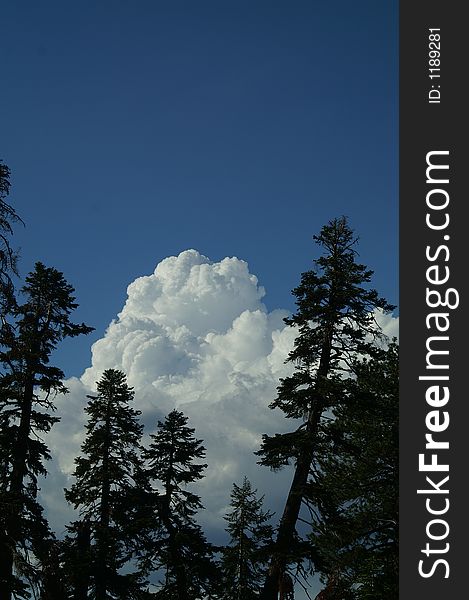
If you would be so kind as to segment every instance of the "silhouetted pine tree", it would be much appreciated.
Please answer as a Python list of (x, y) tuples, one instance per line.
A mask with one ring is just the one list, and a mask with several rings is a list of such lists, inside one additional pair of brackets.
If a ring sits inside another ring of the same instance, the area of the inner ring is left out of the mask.
[(279, 526), (268, 575), (265, 582), (262, 596), (263, 600), (276, 600), (287, 566), (301, 559), (297, 538), (296, 527), (317, 445), (318, 431), (323, 414), (337, 404), (343, 392), (344, 373), (357, 354), (368, 355), (374, 351), (370, 340), (378, 336), (373, 311), (378, 308), (388, 311), (393, 308), (374, 291), (364, 287), (371, 280), (372, 272), (356, 261), (356, 237), (343, 216), (328, 223), (314, 239), (325, 253), (315, 261), (315, 269), (304, 273), (299, 286), (293, 291), (298, 309), (296, 314), (285, 320), (287, 324), (298, 328), (298, 335), (288, 360), (296, 366), (293, 375), (281, 380), (277, 397), (270, 408), (280, 408), (287, 418), (303, 419), (303, 423), (292, 433), (264, 436), (262, 446), (258, 454), (262, 456), (261, 464), (278, 469), (293, 461), (295, 468), (293, 479)]
[[(133, 390), (128, 387), (124, 373), (108, 368), (97, 385), (98, 396), (89, 396), (90, 401), (85, 410), (89, 417), (86, 427), (87, 436), (82, 446), (83, 456), (76, 458), (75, 483), (65, 494), (67, 500), (80, 510), (82, 521), (71, 528), (70, 532), (75, 534), (75, 565), (83, 565), (83, 571), (74, 573), (74, 594), (79, 598), (78, 588), (84, 597), (85, 582), (90, 578), (91, 597), (97, 600), (104, 600), (118, 598), (122, 600), (136, 598), (144, 583), (137, 571), (131, 572), (131, 542), (127, 527), (131, 525), (127, 519), (127, 501), (141, 475), (141, 465), (139, 456), (142, 427), (138, 419), (140, 413), (130, 406), (134, 396)], [(85, 548), (84, 532), (89, 525), (90, 549)], [(68, 548), (68, 556), (73, 555), (73, 549)], [(128, 573), (120, 572), (123, 567), (127, 567)], [(81, 532), (83, 540), (78, 539)]]
[(62, 542), (58, 540), (51, 540), (47, 548), (41, 561), (41, 586), (39, 600), (68, 600), (71, 596), (67, 587), (67, 583), (65, 578), (61, 552)]
[(258, 499), (248, 480), (245, 476), (242, 486), (233, 485), (231, 496), (230, 511), (225, 518), (228, 524), (226, 531), (230, 534), (230, 540), (229, 545), (223, 549), (222, 565), (224, 590), (223, 598), (227, 600), (257, 600), (266, 574), (266, 565), (268, 561), (267, 547), (272, 541), (273, 528), (268, 523), (273, 514), (263, 510), (263, 497)]
[(17, 253), (11, 248), (10, 239), (13, 232), (13, 223), (22, 222), (12, 206), (6, 202), (10, 189), (10, 171), (7, 165), (0, 161), (0, 315), (5, 316), (13, 299), (13, 287), (11, 279), (11, 275), (17, 275)]
[(26, 581), (37, 583), (37, 570), (34, 562), (44, 560), (51, 537), (48, 527), (36, 498), (38, 489), (38, 477), (46, 474), (45, 461), (51, 457), (43, 438), (60, 418), (53, 415), (55, 394), (68, 392), (62, 382), (64, 375), (60, 369), (49, 365), (50, 354), (64, 338), (90, 333), (93, 328), (72, 323), (69, 316), (78, 305), (74, 302), (73, 289), (58, 270), (37, 263), (22, 289), (23, 303), (14, 301), (8, 314), (3, 317), (0, 333), (0, 361), (2, 368), (0, 379), (0, 487), (1, 496), (0, 519), (0, 599), (10, 600), (13, 594), (17, 597), (28, 597)]
[(211, 597), (217, 576), (212, 558), (212, 549), (194, 518), (198, 510), (203, 508), (199, 496), (187, 490), (188, 485), (202, 478), (202, 473), (207, 465), (196, 461), (205, 457), (205, 451), (200, 440), (194, 439), (194, 429), (187, 427), (187, 417), (174, 409), (166, 418), (164, 422), (158, 422), (157, 432), (151, 436), (151, 444), (144, 453), (148, 466), (147, 475), (152, 486), (148, 496), (148, 506), (152, 515), (147, 524), (147, 540), (142, 558), (147, 570), (152, 570), (159, 573), (160, 585), (155, 598), (169, 600), (196, 600)]
[(324, 450), (318, 461), (317, 476), (305, 493), (320, 509), (313, 516), (312, 546), (325, 581), (344, 597), (359, 600), (398, 599), (398, 347), (393, 344), (370, 360), (357, 362), (354, 366), (356, 377), (348, 382), (348, 389), (342, 400), (334, 409), (334, 419), (324, 424)]
[(71, 523), (67, 528), (68, 532), (64, 540), (59, 542), (60, 563), (58, 571), (60, 573), (66, 592), (63, 597), (75, 600), (88, 600), (88, 592), (91, 588), (91, 575), (92, 563), (91, 540), (91, 521), (86, 517), (81, 520)]

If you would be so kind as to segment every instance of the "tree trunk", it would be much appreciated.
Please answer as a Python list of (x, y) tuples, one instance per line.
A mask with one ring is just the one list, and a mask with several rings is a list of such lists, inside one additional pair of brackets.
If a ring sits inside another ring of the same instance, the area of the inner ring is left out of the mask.
[(110, 520), (110, 487), (109, 472), (110, 450), (110, 430), (111, 408), (112, 396), (107, 408), (105, 436), (105, 445), (103, 451), (103, 480), (101, 490), (100, 517), (97, 535), (97, 555), (95, 567), (95, 582), (96, 600), (107, 600), (108, 576), (109, 530)]
[(171, 508), (167, 496), (162, 504), (160, 515), (168, 533), (168, 546), (170, 557), (170, 561), (173, 563), (174, 567), (177, 595), (177, 600), (189, 600), (187, 593), (187, 580), (185, 567), (179, 554), (179, 550), (177, 540), (177, 530), (174, 526), (171, 519)]
[[(261, 596), (262, 600), (277, 600), (281, 581), (285, 572), (287, 565), (287, 558), (288, 552), (294, 540), (296, 525), (300, 511), (305, 488), (309, 475), (312, 458), (312, 448), (313, 444), (310, 443), (311, 449), (305, 452), (298, 460), (292, 482), (278, 530), (274, 551), (264, 586)], [(316, 423), (312, 423), (316, 432), (321, 414), (319, 412)], [(315, 434), (311, 431), (311, 438)]]
[(34, 378), (31, 374), (27, 380), (23, 393), (21, 414), (17, 440), (15, 445), (12, 470), (9, 490), (7, 494), (8, 502), (7, 511), (5, 517), (5, 530), (2, 534), (0, 569), (0, 599), (5, 600), (12, 600), (12, 594), (14, 555), (14, 546), (18, 539), (20, 527), (19, 522), (21, 517), (23, 484), (24, 477), (27, 471), (26, 466), (31, 419), (32, 405), (34, 390)]
[(288, 565), (288, 552), (294, 542), (296, 527), (309, 474), (313, 458), (314, 446), (322, 413), (324, 408), (321, 395), (317, 385), (329, 375), (332, 345), (335, 322), (331, 322), (326, 328), (326, 335), (323, 344), (317, 374), (317, 378), (310, 410), (309, 411), (306, 430), (309, 435), (308, 444), (298, 458), (292, 482), (278, 530), (272, 558), (261, 595), (261, 600), (278, 600), (282, 579)]
[(13, 554), (10, 547), (9, 548), (7, 533), (5, 532), (2, 536), (0, 552), (0, 599), (11, 600), (12, 596), (12, 584), (13, 562)]
[(77, 552), (79, 564), (77, 571), (74, 575), (74, 600), (87, 600), (90, 581), (90, 561), (91, 531), (91, 527), (89, 521), (85, 521), (81, 524), (77, 534)]

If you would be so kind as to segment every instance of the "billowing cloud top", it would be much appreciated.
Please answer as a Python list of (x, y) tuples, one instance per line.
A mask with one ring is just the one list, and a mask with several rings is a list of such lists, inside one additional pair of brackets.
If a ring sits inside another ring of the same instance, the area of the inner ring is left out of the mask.
[[(254, 275), (250, 274), (247, 263), (237, 258), (227, 258), (215, 263), (194, 250), (188, 250), (175, 257), (168, 257), (159, 264), (152, 275), (138, 278), (128, 288), (128, 297), (123, 309), (109, 326), (104, 336), (92, 346), (92, 364), (79, 379), (72, 379), (67, 384), (72, 393), (59, 401), (59, 413), (64, 416), (51, 435), (51, 445), (58, 462), (52, 470), (52, 480), (69, 475), (82, 440), (86, 394), (92, 390), (106, 368), (123, 369), (135, 391), (136, 407), (141, 410), (146, 433), (153, 432), (159, 419), (175, 408), (185, 413), (206, 447), (208, 467), (205, 478), (197, 485), (207, 510), (202, 513), (200, 520), (217, 538), (224, 527), (223, 518), (232, 484), (247, 475), (262, 493), (268, 493), (269, 508), (279, 510), (289, 486), (290, 473), (272, 474), (257, 465), (253, 452), (258, 449), (262, 434), (291, 429), (279, 411), (272, 411), (267, 407), (275, 397), (279, 378), (287, 376), (292, 370), (284, 361), (293, 345), (295, 331), (282, 322), (288, 312), (281, 310), (268, 311), (262, 301), (265, 292)], [(379, 314), (378, 318), (387, 335), (397, 335), (397, 319)], [(51, 492), (46, 484), (44, 491), (45, 500), (56, 507), (56, 514), (63, 514)]]

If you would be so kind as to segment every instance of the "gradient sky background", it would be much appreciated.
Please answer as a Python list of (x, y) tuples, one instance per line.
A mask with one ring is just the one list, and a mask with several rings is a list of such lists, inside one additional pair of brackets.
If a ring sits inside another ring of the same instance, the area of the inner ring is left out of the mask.
[(138, 276), (150, 274), (162, 258), (193, 247), (214, 260), (234, 255), (247, 261), (267, 292), (267, 307), (293, 309), (290, 292), (317, 253), (310, 239), (329, 219), (346, 213), (361, 239), (360, 259), (376, 271), (374, 286), (392, 302), (397, 303), (398, 230), (397, 161), (397, 2), (302, 1), (97, 1), (49, 2), (5, 2), (2, 7), (0, 44), (2, 59), (0, 156), (13, 172), (10, 200), (26, 223), (26, 229), (17, 228), (15, 239), (22, 249), (21, 272), (26, 275), (37, 259), (59, 269), (75, 287), (80, 308), (75, 317), (97, 328), (92, 337), (63, 344), (55, 358), (68, 375), (79, 375), (90, 362), (90, 342), (99, 338), (124, 303), (126, 286)]
[[(90, 344), (99, 339), (125, 302), (127, 285), (141, 275), (149, 275), (163, 258), (193, 247), (216, 262), (229, 255), (245, 259), (268, 293), (263, 300), (269, 310), (295, 308), (290, 292), (317, 254), (311, 238), (329, 219), (346, 214), (360, 237), (361, 260), (375, 270), (374, 286), (395, 305), (398, 298), (398, 1), (248, 0), (136, 1), (104, 0), (3, 2), (0, 26), (1, 78), (0, 156), (13, 172), (10, 200), (27, 225), (16, 229), (15, 244), (21, 246), (20, 274), (25, 275), (38, 259), (59, 269), (75, 287), (80, 307), (74, 318), (97, 328), (90, 337), (63, 342), (52, 360), (69, 375), (80, 376), (91, 361)], [(86, 391), (75, 379), (70, 396), (63, 399), (63, 421), (51, 432), (52, 446), (62, 464), (53, 466), (44, 491), (49, 512), (63, 526), (62, 489), (77, 449), (73, 446)], [(200, 403), (185, 408), (212, 452), (223, 463), (231, 448), (223, 434), (209, 430), (217, 405)], [(264, 493), (272, 483), (267, 470), (256, 472), (250, 445), (240, 446), (237, 477), (250, 471)], [(274, 432), (283, 418), (257, 414), (255, 402), (248, 394), (242, 398), (253, 436), (264, 430), (267, 421)], [(237, 427), (236, 405), (220, 403), (219, 425), (229, 431)], [(230, 398), (229, 371), (213, 375), (214, 386)], [(211, 496), (227, 496), (231, 472), (219, 484), (207, 483)], [(268, 379), (261, 404), (272, 400), (276, 383)], [(272, 490), (270, 507), (279, 512), (284, 500)], [(97, 355), (113, 355), (104, 343)], [(197, 375), (187, 383), (196, 389)]]

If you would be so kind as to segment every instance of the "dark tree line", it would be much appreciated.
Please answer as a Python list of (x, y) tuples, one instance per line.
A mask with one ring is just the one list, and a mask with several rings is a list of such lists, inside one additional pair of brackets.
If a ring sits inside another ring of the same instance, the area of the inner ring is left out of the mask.
[(71, 321), (76, 305), (73, 288), (60, 272), (39, 262), (16, 291), (17, 255), (11, 245), (14, 224), (22, 221), (7, 200), (10, 189), (10, 169), (0, 162), (0, 599), (5, 600), (34, 598), (40, 600), (222, 600), (293, 600), (295, 584), (306, 586), (311, 574), (319, 575), (323, 585), (320, 600), (397, 599), (397, 456), (398, 346), (384, 339), (375, 321), (375, 310), (389, 311), (393, 308), (370, 287), (372, 272), (357, 262), (356, 237), (344, 217), (329, 222), (314, 238), (322, 253), (294, 291), (298, 311), (285, 321), (298, 331), (294, 346), (287, 360), (295, 367), (292, 375), (280, 381), (272, 408), (279, 409), (293, 422), (292, 432), (264, 437), (258, 454), (262, 464), (275, 471), (291, 465), (293, 477), (277, 527), (248, 479), (233, 485), (226, 521), (227, 544), (222, 547), (211, 544), (196, 519), (203, 506), (192, 485), (202, 479), (207, 468), (202, 440), (197, 439), (184, 414), (175, 410), (158, 423), (145, 444), (139, 411), (134, 408), (134, 394), (121, 370), (108, 369), (96, 384), (96, 394), (88, 396), (86, 432), (80, 455), (76, 458), (73, 484), (65, 492), (65, 498), (77, 510), (77, 520), (69, 524), (64, 539), (56, 539), (38, 498), (40, 478), (45, 476), (50, 455), (46, 435), (60, 419), (54, 404), (55, 395), (67, 393), (62, 370), (50, 364), (51, 355), (64, 339), (90, 333), (93, 328)]

